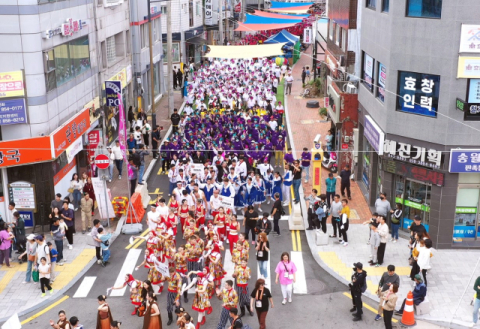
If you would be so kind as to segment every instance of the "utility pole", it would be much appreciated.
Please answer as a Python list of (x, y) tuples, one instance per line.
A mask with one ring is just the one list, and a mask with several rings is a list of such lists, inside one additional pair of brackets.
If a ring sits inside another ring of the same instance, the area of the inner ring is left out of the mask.
[(151, 97), (151, 101), (152, 123), (152, 129), (155, 129), (156, 124), (157, 123), (152, 121), (157, 117), (154, 115), (155, 111), (155, 106), (154, 83), (154, 74), (153, 51), (152, 24), (151, 19), (151, 1), (149, 0), (147, 1), (148, 9), (148, 17), (149, 39), (149, 45), (150, 67), (150, 77), (151, 79), (150, 83), (151, 87), (150, 89)]
[(173, 76), (173, 69), (172, 46), (172, 25), (171, 8), (172, 8), (171, 4), (171, 0), (167, 1), (167, 56), (168, 84), (167, 88), (168, 92), (168, 107), (167, 116), (168, 114), (167, 120), (173, 112), (174, 104), (173, 81), (174, 77)]
[(219, 2), (219, 14), (218, 18), (219, 30), (219, 44), (222, 45), (223, 45), (223, 7), (224, 0), (218, 0)]

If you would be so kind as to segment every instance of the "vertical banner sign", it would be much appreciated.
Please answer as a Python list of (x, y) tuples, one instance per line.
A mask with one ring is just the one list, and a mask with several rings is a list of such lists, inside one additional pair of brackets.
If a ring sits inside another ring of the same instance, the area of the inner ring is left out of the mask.
[(378, 93), (377, 97), (383, 102), (384, 102), (385, 95), (386, 81), (386, 68), (383, 64), (379, 63), (378, 69), (379, 67), (378, 78)]
[(308, 44), (312, 44), (312, 30), (311, 28), (308, 28), (304, 29), (303, 39), (303, 43)]
[(363, 71), (364, 71), (363, 77), (364, 81), (364, 84), (372, 93), (373, 89), (373, 65), (374, 65), (372, 57), (365, 53), (364, 56), (364, 67)]
[(234, 0), (234, 12), (236, 13), (240, 13), (242, 10), (242, 0)]
[(118, 138), (120, 143), (120, 147), (121, 149), (124, 162), (127, 164), (128, 173), (128, 177), (131, 178), (133, 174), (133, 172), (127, 160), (126, 151), (126, 133), (127, 135), (126, 128), (126, 123), (123, 103), (120, 93), (119, 96), (120, 101), (119, 106), (119, 131)]
[(103, 180), (98, 177), (92, 177), (92, 183), (99, 211), (100, 219), (106, 219), (114, 217), (115, 213), (110, 199), (109, 200), (109, 195), (105, 189), (105, 184)]
[(122, 98), (122, 90), (121, 81), (105, 81), (106, 99), (106, 105), (109, 106), (114, 107), (119, 106), (119, 104)]
[(205, 0), (205, 25), (213, 25), (213, 0)]

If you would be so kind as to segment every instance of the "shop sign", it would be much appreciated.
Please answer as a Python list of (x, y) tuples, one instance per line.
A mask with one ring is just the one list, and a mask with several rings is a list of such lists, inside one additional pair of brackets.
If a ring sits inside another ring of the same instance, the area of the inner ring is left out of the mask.
[(450, 152), (450, 159), (449, 172), (456, 173), (480, 172), (480, 149), (452, 149)]
[[(127, 72), (126, 67), (119, 72), (107, 80), (108, 81), (120, 81), (121, 83), (121, 88), (125, 88), (127, 85)], [(105, 89), (105, 84), (103, 84), (101, 89)]]
[(432, 149), (428, 149), (424, 147), (416, 146), (406, 143), (398, 142), (390, 140), (385, 140), (383, 150), (385, 155), (398, 160), (405, 161), (410, 163), (433, 168), (440, 169), (442, 162), (442, 152)]
[(126, 69), (126, 76), (127, 84), (131, 82), (132, 78), (132, 65), (128, 65)]
[(204, 11), (205, 19), (205, 25), (213, 25), (213, 0), (205, 0), (205, 13)]
[(456, 110), (463, 111), (464, 111), (466, 106), (467, 106), (467, 103), (464, 101), (458, 98), (456, 100)]
[(14, 71), (10, 72), (4, 72), (0, 73), (0, 98), (15, 97), (23, 97), (25, 94), (24, 88), (25, 88), (24, 84), (23, 73), (22, 71)]
[(480, 53), (480, 25), (474, 25), (462, 24), (461, 30), (460, 43), (460, 47), (459, 52), (461, 53), (465, 52), (466, 53)]
[(187, 31), (185, 31), (185, 38), (187, 41), (187, 43), (189, 39), (196, 37), (201, 37), (201, 35), (203, 32), (203, 25), (200, 26), (195, 28)]
[(468, 83), (468, 103), (476, 104), (480, 104), (480, 79), (470, 79)]
[(97, 147), (101, 142), (102, 144), (102, 138), (99, 130), (96, 129), (87, 134), (88, 138), (88, 144), (89, 158), (91, 158), (95, 156), (95, 152)]
[(106, 0), (104, 3), (104, 7), (110, 7), (120, 5), (123, 3), (123, 0)]
[(25, 226), (26, 227), (33, 227), (34, 225), (34, 216), (32, 211), (19, 211), (20, 217), (21, 218), (24, 220)]
[(405, 200), (404, 203), (405, 206), (419, 210), (426, 211), (424, 212), (428, 212), (430, 211), (430, 207), (427, 205), (422, 204), (414, 202), (409, 200)]
[(84, 109), (67, 122), (53, 132), (50, 136), (52, 141), (54, 157), (55, 159), (59, 156), (71, 145), (80, 137), (90, 128), (90, 118), (88, 109)]
[(6, 125), (27, 123), (26, 108), (24, 99), (13, 99), (11, 100), (0, 101), (0, 125)]
[(26, 139), (7, 141), (0, 141), (0, 167), (8, 167), (28, 164), (48, 161), (52, 159), (51, 145), (49, 136), (44, 136), (40, 137), (37, 137)]
[(457, 78), (480, 78), (480, 57), (471, 57), (459, 56), (458, 63), (457, 74)]
[(46, 30), (43, 34), (43, 38), (47, 39), (51, 39), (53, 36), (61, 34), (61, 35), (66, 36), (72, 36), (73, 34), (78, 32), (84, 28), (87, 24), (88, 23), (84, 20), (73, 20), (72, 18), (68, 18), (65, 23), (63, 23), (58, 27), (54, 29)]
[(369, 115), (365, 115), (364, 126), (364, 135), (371, 145), (377, 151), (378, 155), (383, 155), (384, 148), (383, 148), (385, 137), (385, 135), (381, 129)]
[(454, 226), (453, 235), (454, 238), (474, 238), (475, 236), (477, 215), (477, 207), (456, 207), (455, 214)]
[(35, 185), (28, 182), (22, 181), (19, 181), (8, 184), (9, 190), (9, 198), (15, 203), (17, 208), (22, 209), (35, 209)]
[(391, 160), (385, 159), (384, 164), (384, 170), (393, 174), (423, 182), (428, 183), (433, 185), (442, 186), (444, 185), (444, 174), (439, 172), (416, 166), (410, 165), (406, 163), (399, 162)]
[(456, 207), (456, 213), (472, 214), (476, 214), (477, 212), (477, 208), (475, 207)]
[(379, 63), (378, 68), (378, 92), (377, 97), (383, 102), (384, 102), (386, 86), (386, 68), (383, 64)]
[(66, 150), (66, 154), (68, 163), (72, 162), (75, 157), (83, 148), (82, 138), (81, 136), (71, 144)]
[(94, 122), (99, 119), (100, 115), (100, 101), (98, 96), (93, 99), (93, 100), (89, 102), (84, 106), (84, 110), (88, 109), (89, 113), (90, 120), (90, 124), (93, 125)]
[(399, 71), (398, 95), (397, 100), (397, 110), (403, 112), (433, 117), (437, 117), (438, 102), (440, 86), (440, 76), (436, 75), (422, 73), (403, 71)]
[(105, 81), (106, 91), (106, 105), (110, 107), (115, 107), (119, 106), (119, 103), (122, 96), (122, 86), (120, 81)]

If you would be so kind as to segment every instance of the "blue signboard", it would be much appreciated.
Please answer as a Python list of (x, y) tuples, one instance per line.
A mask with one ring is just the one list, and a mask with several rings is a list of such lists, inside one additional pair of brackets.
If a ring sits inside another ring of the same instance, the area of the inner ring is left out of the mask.
[(449, 172), (456, 173), (480, 172), (480, 149), (452, 149), (450, 155), (450, 161)]
[(106, 105), (109, 106), (115, 107), (120, 105), (120, 100), (122, 96), (122, 90), (121, 81), (105, 81), (106, 101)]
[(25, 227), (32, 227), (34, 226), (33, 215), (33, 211), (18, 211), (20, 215), (20, 217), (24, 219), (25, 225)]
[(26, 108), (24, 99), (15, 99), (11, 100), (4, 100), (0, 101), (0, 125), (23, 124), (27, 123)]
[(437, 115), (440, 86), (440, 76), (436, 75), (403, 71), (399, 71), (397, 106), (397, 111), (404, 112), (432, 117), (436, 117)]

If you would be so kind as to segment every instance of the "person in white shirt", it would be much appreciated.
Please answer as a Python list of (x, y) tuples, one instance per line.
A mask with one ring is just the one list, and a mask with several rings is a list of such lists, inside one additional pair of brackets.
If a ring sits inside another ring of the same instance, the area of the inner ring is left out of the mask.
[(288, 94), (290, 95), (291, 94), (291, 90), (294, 78), (292, 77), (291, 73), (288, 73), (287, 77), (285, 77), (286, 85), (286, 89), (285, 94), (289, 93)]
[(242, 180), (243, 181), (245, 180), (247, 173), (247, 167), (243, 156), (241, 156), (237, 165), (235, 168), (235, 174), (239, 176)]
[(272, 116), (270, 119), (269, 123), (268, 123), (270, 127), (273, 131), (276, 131), (276, 129), (278, 125), (278, 124), (274, 117)]
[(7, 224), (9, 224), (15, 222), (15, 221), (13, 214), (18, 211), (17, 210), (15, 207), (16, 206), (15, 202), (11, 201), (8, 206), (7, 217)]
[(177, 185), (177, 176), (176, 167), (175, 165), (171, 165), (169, 171), (168, 170), (169, 186), (169, 196), (170, 196)]
[(183, 194), (183, 185), (181, 181), (178, 181), (176, 182), (177, 186), (172, 192), (172, 195), (174, 195), (178, 203), (181, 204), (181, 202)]
[(114, 159), (115, 165), (118, 171), (118, 179), (121, 179), (123, 166), (123, 162), (124, 158), (123, 157), (123, 153), (120, 147), (120, 142), (118, 139), (115, 143), (115, 146), (112, 147), (112, 152), (114, 155)]
[(156, 211), (162, 219), (164, 219), (168, 216), (169, 212), (169, 208), (168, 207), (165, 203), (165, 199), (164, 198), (160, 198), (158, 201), (157, 207)]
[(212, 197), (210, 199), (210, 204), (211, 216), (213, 219), (218, 212), (218, 209), (222, 206), (221, 199), (220, 195), (219, 190), (214, 190)]
[(160, 215), (156, 210), (156, 206), (155, 204), (151, 204), (151, 212), (150, 210), (147, 214), (147, 223), (150, 230), (155, 231), (159, 222)]
[(143, 144), (142, 138), (143, 136), (141, 130), (141, 126), (139, 126), (137, 125), (135, 129), (134, 136), (135, 141), (136, 139), (137, 145)]
[(258, 163), (257, 168), (260, 172), (262, 177), (264, 177), (268, 169), (270, 169), (272, 173), (274, 171), (273, 167), (270, 165), (268, 159), (266, 159), (268, 158), (264, 159), (264, 163), (259, 164)]
[(379, 224), (377, 231), (380, 236), (380, 245), (377, 250), (377, 261), (378, 259), (377, 267), (383, 264), (387, 240), (389, 233), (389, 229), (387, 224), (386, 223), (385, 216), (381, 215), (377, 216), (377, 221)]

